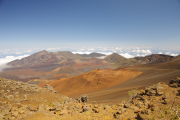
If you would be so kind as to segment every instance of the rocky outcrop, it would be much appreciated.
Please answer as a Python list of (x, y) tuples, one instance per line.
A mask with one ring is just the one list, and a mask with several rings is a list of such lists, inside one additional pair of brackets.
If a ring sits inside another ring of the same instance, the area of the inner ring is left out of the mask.
[(169, 55), (161, 54), (150, 54), (152, 55), (148, 55), (144, 57), (136, 57), (133, 59), (139, 60), (143, 60), (140, 62), (145, 63), (147, 63), (145, 64), (152, 62), (163, 62), (172, 60), (174, 57)]
[(121, 67), (125, 67), (132, 66), (140, 64), (146, 64), (156, 62), (154, 63), (167, 62), (173, 60), (174, 57), (172, 56), (161, 54), (154, 54), (148, 55), (144, 57), (136, 57), (127, 59), (123, 57), (116, 53), (114, 53), (104, 58), (104, 60), (110, 62), (110, 63), (114, 63), (115, 66)]
[(111, 119), (115, 119), (124, 120), (124, 119), (131, 120), (135, 119), (140, 120), (151, 120), (168, 119), (166, 120), (175, 119), (179, 119), (180, 113), (180, 88), (178, 87), (171, 86), (171, 84), (179, 84), (179, 78), (170, 81), (170, 85), (169, 86), (164, 83), (160, 83), (150, 86), (146, 87), (145, 90), (139, 90), (135, 89), (128, 92), (130, 98), (125, 100), (120, 103), (116, 104), (110, 103), (112, 104), (93, 104), (88, 102), (88, 95), (83, 95), (75, 100), (66, 96), (55, 93), (53, 88), (49, 85), (44, 85), (46, 86), (42, 88), (35, 85), (27, 84), (22, 82), (18, 82), (8, 79), (0, 78), (0, 119), (15, 120), (15, 119), (19, 120), (24, 119), (28, 120), (41, 119), (50, 119), (48, 120), (59, 119), (65, 120), (72, 119), (95, 119), (102, 120), (107, 119), (107, 120)]
[[(136, 114), (136, 117), (132, 119), (149, 120), (155, 119), (153, 120), (160, 119), (172, 119), (179, 118), (180, 112), (180, 105), (179, 107), (180, 101), (180, 96), (179, 92), (180, 90), (178, 87), (175, 89), (171, 87), (170, 87), (164, 83), (158, 83), (158, 84), (146, 87), (145, 90), (133, 90), (129, 91), (130, 99), (126, 100), (125, 99), (122, 103), (123, 108), (125, 108), (127, 113), (128, 112), (130, 113), (133, 109), (133, 113), (130, 114)], [(120, 117), (118, 118), (123, 118), (123, 114), (122, 111), (115, 113), (116, 118), (118, 116)], [(178, 77), (175, 82), (176, 84), (178, 80)], [(173, 81), (169, 82), (172, 83), (172, 82)]]
[(176, 88), (180, 87), (180, 78), (178, 76), (177, 78), (172, 80), (169, 82), (169, 86), (172, 87)]
[(81, 103), (87, 103), (88, 99), (88, 96), (85, 94), (81, 96), (78, 96), (80, 97), (76, 99), (79, 103), (83, 102)]

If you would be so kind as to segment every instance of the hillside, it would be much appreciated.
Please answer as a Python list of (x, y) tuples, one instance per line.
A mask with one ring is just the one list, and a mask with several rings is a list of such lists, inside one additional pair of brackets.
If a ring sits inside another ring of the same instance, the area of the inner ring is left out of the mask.
[(109, 62), (114, 64), (114, 66), (119, 67), (127, 67), (136, 65), (141, 64), (146, 64), (154, 62), (166, 62), (171, 60), (175, 57), (172, 56), (160, 54), (154, 54), (148, 55), (144, 57), (136, 57), (127, 59), (120, 55), (116, 53), (114, 53), (104, 58), (105, 61)]
[(68, 51), (60, 51), (52, 53), (55, 54), (58, 58), (62, 56), (66, 58), (67, 59), (86, 59), (84, 58), (79, 55), (74, 54)]
[(142, 61), (140, 60), (138, 60), (133, 58), (127, 59), (124, 57), (116, 53), (114, 53), (104, 58), (104, 60), (108, 62), (113, 63), (113, 66), (117, 67), (115, 68), (119, 67), (123, 67), (132, 66), (138, 64), (138, 62)]
[(114, 54), (109, 55), (103, 59), (105, 60), (112, 63), (118, 63), (126, 59), (126, 58), (116, 53), (112, 53)]
[(142, 72), (140, 75), (132, 79), (116, 85), (112, 87), (102, 90), (88, 94), (91, 100), (100, 101), (112, 101), (116, 102), (119, 100), (121, 100), (127, 98), (127, 91), (128, 91), (133, 88), (144, 88), (147, 86), (155, 84), (158, 82), (163, 82), (168, 83), (169, 80), (174, 78), (178, 76), (180, 76), (180, 57), (178, 56), (173, 58), (172, 59), (172, 60), (164, 62), (152, 62), (148, 64), (141, 64), (129, 67), (124, 68), (120, 68), (122, 67), (116, 69), (117, 71), (122, 70), (136, 70)]
[[(39, 82), (44, 79), (45, 80), (56, 80), (60, 78), (72, 77), (73, 76), (88, 72), (94, 69), (107, 69), (112, 68), (110, 64), (100, 59), (92, 57), (83, 57), (79, 55), (74, 54), (68, 51), (48, 52), (44, 50), (43, 50), (20, 60), (16, 60), (9, 63), (7, 64), (11, 66), (11, 68), (7, 68), (2, 72), (0, 72), (0, 76), (4, 77), (4, 78), (17, 80), (24, 81), (24, 82), (31, 81), (34, 79), (35, 81), (40, 80)], [(90, 55), (94, 56), (99, 55), (99, 54), (93, 53)]]
[[(174, 59), (172, 56), (155, 54), (143, 57), (139, 57), (127, 59), (120, 55), (116, 53), (112, 53), (114, 54), (108, 56), (103, 59), (100, 59), (96, 58), (97, 56), (101, 56), (102, 54), (97, 53), (93, 53), (89, 54), (89, 56), (85, 55), (86, 57), (72, 53), (67, 51), (49, 52), (48, 52), (44, 50), (27, 57), (20, 60), (16, 60), (9, 63), (12, 67), (11, 68), (7, 68), (2, 72), (0, 72), (0, 76), (5, 77), (3, 78), (18, 80), (26, 82), (30, 81), (34, 84), (33, 80), (38, 84), (45, 80), (57, 80), (61, 78), (66, 78), (71, 77), (85, 73), (91, 71), (95, 69), (112, 69), (120, 67), (123, 68), (142, 64), (161, 63), (170, 61)], [(177, 64), (171, 63), (170, 63), (172, 67)], [(165, 69), (166, 64), (160, 67)]]
[(10, 65), (14, 67), (23, 67), (28, 66), (41, 65), (52, 64), (56, 64), (66, 61), (68, 59), (83, 59), (83, 57), (76, 55), (68, 51), (51, 52), (48, 52), (44, 50), (29, 56), (20, 60), (16, 60), (8, 63), (8, 65)]
[(64, 94), (71, 97), (77, 96), (82, 94), (94, 92), (100, 90), (111, 87), (115, 85), (119, 84), (125, 81), (136, 77), (141, 74), (141, 72), (134, 70), (119, 70), (117, 71), (111, 70), (95, 69), (95, 70), (82, 74), (73, 77), (67, 78), (62, 78), (58, 80), (54, 81), (47, 82), (40, 85), (41, 86), (43, 86), (45, 84), (49, 84), (54, 87), (55, 90), (59, 93)]
[[(124, 68), (118, 68), (114, 70), (110, 69), (97, 69), (72, 77), (68, 76), (75, 70), (89, 68), (93, 62), (93, 66), (101, 64), (101, 60), (95, 60), (98, 58), (84, 59), (82, 65), (82, 60), (76, 59), (75, 62), (70, 59), (63, 64), (69, 65), (72, 67), (59, 67), (49, 72), (41, 71), (34, 71), (34, 69), (23, 69), (7, 71), (4, 71), (13, 75), (19, 75), (23, 74), (25, 78), (30, 75), (35, 76), (37, 75), (48, 76), (54, 78), (59, 79), (54, 81), (47, 81), (38, 86), (21, 82), (13, 81), (8, 79), (0, 78), (0, 119), (24, 119), (28, 120), (39, 119), (82, 119), (86, 118), (91, 119), (135, 119), (139, 120), (148, 119), (178, 119), (180, 115), (180, 110), (179, 106), (180, 102), (180, 79), (176, 76), (180, 76), (180, 56), (169, 59), (156, 59), (159, 57), (151, 57), (155, 60), (147, 59), (154, 62), (146, 62), (149, 64), (141, 64)], [(76, 98), (83, 94), (87, 94), (90, 101), (86, 103), (81, 101), (81, 100), (85, 101), (83, 96), (75, 100), (68, 97)], [(69, 72), (69, 74), (64, 74), (64, 72)], [(64, 76), (69, 78), (60, 78)], [(76, 63), (75, 67), (72, 66)]]
[[(108, 102), (113, 100), (115, 102), (127, 98), (127, 94), (126, 94), (129, 89), (136, 88), (143, 88), (149, 85), (155, 84), (155, 83), (159, 82), (163, 82), (167, 83), (169, 79), (171, 79), (175, 77), (180, 76), (180, 60), (178, 56), (169, 61), (163, 62), (153, 62), (146, 64), (141, 64), (134, 66), (122, 68), (122, 67), (118, 68), (114, 70), (108, 69), (99, 69), (93, 70), (87, 73), (81, 74), (73, 77), (65, 78), (60, 78), (59, 80), (47, 82), (48, 84), (52, 85), (57, 92), (60, 93), (64, 94), (70, 97), (75, 97), (82, 94), (88, 94), (90, 100), (93, 100), (101, 102)], [(47, 83), (39, 85), (42, 86)]]
[(43, 87), (39, 87), (36, 85), (28, 84), (7, 79), (0, 78), (0, 119), (11, 120), (15, 119), (20, 120), (18, 119), (25, 120), (36, 120), (34, 119), (43, 120), (67, 120), (72, 119), (70, 120), (85, 119), (97, 119), (101, 120), (108, 119), (130, 119), (137, 120), (152, 119), (157, 120), (166, 119), (170, 120), (171, 119), (176, 119), (174, 120), (180, 119), (180, 89), (177, 87), (180, 87), (180, 78), (177, 77), (169, 82), (169, 86), (164, 83), (160, 83), (149, 86), (144, 89), (139, 90), (135, 89), (128, 91), (130, 97), (118, 103), (102, 104), (98, 104), (94, 102), (88, 102), (88, 96), (84, 95), (80, 96), (75, 99), (70, 98), (61, 94), (57, 94), (57, 92), (51, 86), (47, 84)]
[(172, 60), (172, 58), (175, 58), (173, 56), (161, 54), (150, 54), (152, 55), (148, 55), (144, 57), (136, 57), (133, 59), (140, 60), (141, 60), (141, 64), (145, 63), (143, 64), (145, 64), (153, 62), (164, 62)]

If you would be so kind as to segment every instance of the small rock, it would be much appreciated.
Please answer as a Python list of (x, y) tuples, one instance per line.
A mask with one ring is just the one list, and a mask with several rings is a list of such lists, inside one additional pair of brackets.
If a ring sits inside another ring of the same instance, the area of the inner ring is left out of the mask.
[(18, 111), (14, 111), (12, 112), (11, 113), (11, 117), (18, 117)]

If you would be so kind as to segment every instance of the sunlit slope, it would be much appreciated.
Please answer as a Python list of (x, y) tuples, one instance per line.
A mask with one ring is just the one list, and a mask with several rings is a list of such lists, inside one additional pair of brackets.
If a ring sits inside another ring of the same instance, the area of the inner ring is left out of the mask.
[(120, 68), (115, 70), (136, 70), (142, 72), (142, 74), (141, 74), (135, 78), (129, 80), (111, 87), (106, 89), (95, 92), (89, 94), (87, 95), (91, 98), (89, 99), (92, 100), (103, 102), (111, 102), (120, 101), (123, 99), (128, 97), (128, 91), (132, 89), (139, 89), (145, 87), (149, 85), (155, 84), (159, 82), (163, 82), (168, 83), (170, 79), (174, 79), (176, 77), (180, 76), (180, 56), (177, 56), (170, 61), (168, 62), (159, 62), (161, 63), (156, 62), (148, 64), (134, 66), (132, 67), (124, 68), (122, 69)]
[(95, 70), (76, 76), (68, 78), (63, 78), (59, 80), (49, 82), (39, 85), (42, 86), (48, 83), (49, 84), (54, 87), (54, 88), (58, 93), (66, 95), (72, 97), (97, 91), (105, 89), (116, 85), (126, 81), (130, 79), (134, 78), (140, 75), (142, 72), (135, 70), (109, 70), (99, 69), (95, 69)]

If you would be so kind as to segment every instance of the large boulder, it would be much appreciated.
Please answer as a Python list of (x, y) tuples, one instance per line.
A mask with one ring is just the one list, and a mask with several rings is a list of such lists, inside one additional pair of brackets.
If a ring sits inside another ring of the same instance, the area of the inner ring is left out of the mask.
[(79, 103), (83, 102), (81, 103), (86, 103), (88, 100), (88, 96), (85, 94), (76, 99)]
[(180, 78), (178, 76), (177, 78), (172, 80), (169, 82), (169, 86), (172, 87), (176, 88), (180, 87)]

